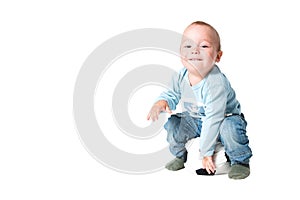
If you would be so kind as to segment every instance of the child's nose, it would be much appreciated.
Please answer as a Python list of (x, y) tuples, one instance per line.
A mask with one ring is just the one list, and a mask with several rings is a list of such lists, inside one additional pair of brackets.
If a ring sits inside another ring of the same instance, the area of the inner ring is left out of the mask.
[(192, 54), (199, 54), (200, 53), (199, 48), (200, 47), (194, 47), (192, 50)]

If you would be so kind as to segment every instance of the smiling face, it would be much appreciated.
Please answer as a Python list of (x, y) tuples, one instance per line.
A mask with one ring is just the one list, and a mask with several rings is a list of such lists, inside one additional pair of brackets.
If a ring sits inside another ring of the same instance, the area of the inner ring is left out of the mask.
[(183, 65), (187, 68), (189, 72), (195, 75), (203, 77), (213, 68), (215, 62), (219, 62), (222, 55), (222, 51), (220, 49), (220, 42), (218, 34), (210, 27), (206, 25), (192, 24), (186, 28), (183, 34), (183, 38), (181, 44), (181, 49), (180, 49), (182, 60)]

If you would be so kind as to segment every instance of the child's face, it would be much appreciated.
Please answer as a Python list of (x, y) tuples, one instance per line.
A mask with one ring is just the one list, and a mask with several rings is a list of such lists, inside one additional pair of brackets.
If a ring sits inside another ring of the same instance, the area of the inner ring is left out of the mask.
[(185, 30), (183, 34), (183, 38), (181, 44), (181, 52), (182, 62), (186, 68), (190, 71), (197, 72), (201, 74), (203, 72), (205, 73), (210, 71), (216, 62), (219, 62), (220, 58), (221, 58), (222, 52), (218, 50), (218, 42), (216, 33), (208, 27), (204, 25), (191, 25)]

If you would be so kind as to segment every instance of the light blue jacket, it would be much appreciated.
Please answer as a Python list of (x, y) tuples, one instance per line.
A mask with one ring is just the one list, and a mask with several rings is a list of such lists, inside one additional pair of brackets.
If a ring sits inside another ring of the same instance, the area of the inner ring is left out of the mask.
[(180, 71), (173, 76), (170, 84), (170, 88), (161, 94), (157, 100), (166, 100), (171, 110), (175, 110), (179, 102), (181, 102), (183, 111), (187, 111), (191, 116), (201, 118), (202, 122), (202, 127), (200, 137), (200, 151), (202, 156), (212, 156), (214, 152), (219, 133), (219, 128), (226, 115), (231, 114), (241, 114), (240, 104), (236, 98), (235, 92), (232, 88), (229, 81), (216, 65), (215, 65), (206, 77), (196, 85), (190, 86), (188, 78), (188, 72), (186, 68), (181, 69)]

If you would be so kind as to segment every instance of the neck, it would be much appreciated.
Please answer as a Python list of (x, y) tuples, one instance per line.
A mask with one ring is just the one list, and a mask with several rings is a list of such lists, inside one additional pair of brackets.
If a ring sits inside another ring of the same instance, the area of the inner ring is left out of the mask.
[(203, 78), (200, 74), (196, 75), (198, 74), (188, 73), (188, 77), (190, 85), (192, 86), (197, 84), (202, 81), (204, 77)]

